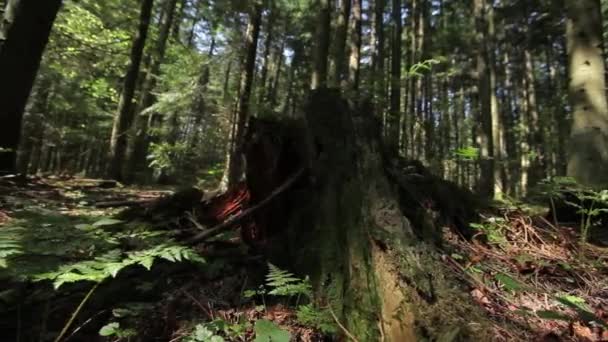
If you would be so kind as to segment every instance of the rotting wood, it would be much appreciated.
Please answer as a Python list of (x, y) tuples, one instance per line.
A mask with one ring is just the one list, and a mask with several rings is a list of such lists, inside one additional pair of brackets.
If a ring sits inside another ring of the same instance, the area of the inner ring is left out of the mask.
[(189, 245), (193, 245), (202, 242), (223, 232), (235, 226), (240, 223), (245, 219), (249, 217), (258, 210), (271, 203), (273, 199), (288, 189), (301, 177), (302, 177), (305, 171), (304, 169), (300, 169), (284, 183), (274, 191), (265, 199), (258, 204), (245, 210), (239, 214), (220, 224), (210, 229), (200, 233), (190, 239), (186, 243)]

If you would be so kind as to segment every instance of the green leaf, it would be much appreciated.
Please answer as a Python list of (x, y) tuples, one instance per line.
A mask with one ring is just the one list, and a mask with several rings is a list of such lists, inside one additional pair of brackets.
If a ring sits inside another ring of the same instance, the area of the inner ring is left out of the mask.
[(123, 221), (109, 218), (104, 218), (92, 224), (93, 227), (101, 227), (115, 225), (121, 223), (123, 223)]
[(255, 342), (289, 342), (291, 337), (290, 333), (281, 329), (278, 325), (271, 321), (265, 320), (259, 320), (255, 322), (254, 330), (256, 335)]
[(152, 256), (148, 256), (139, 261), (139, 264), (146, 268), (148, 270), (150, 270), (154, 262), (154, 257)]
[(120, 328), (120, 324), (117, 322), (113, 322), (106, 325), (100, 329), (99, 334), (100, 336), (109, 337), (107, 336), (112, 336), (117, 334)]
[(191, 336), (193, 337), (194, 341), (201, 341), (201, 342), (210, 340), (214, 335), (215, 334), (204, 325), (200, 324), (195, 327), (195, 330)]
[(125, 265), (121, 263), (111, 263), (106, 266), (107, 273), (108, 272), (112, 277), (116, 277), (117, 273), (125, 267)]
[(586, 304), (586, 303), (585, 299), (576, 296), (570, 295), (564, 295), (566, 296), (561, 296), (557, 298), (557, 301), (562, 304), (570, 308), (583, 310), (590, 311), (590, 309)]
[(499, 282), (507, 289), (514, 292), (521, 291), (525, 290), (525, 286), (523, 285), (519, 282), (511, 277), (503, 273), (500, 273), (495, 276), (495, 279)]
[(90, 224), (77, 224), (79, 225), (75, 225), (75, 228), (81, 230), (91, 230), (93, 228), (97, 228)]

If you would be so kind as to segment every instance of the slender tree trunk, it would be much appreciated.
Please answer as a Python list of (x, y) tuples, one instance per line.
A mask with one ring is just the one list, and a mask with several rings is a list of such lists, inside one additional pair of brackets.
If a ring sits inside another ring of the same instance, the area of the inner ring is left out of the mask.
[(285, 48), (285, 39), (284, 39), (278, 51), (276, 51), (276, 60), (274, 64), (276, 66), (276, 70), (274, 70), (274, 74), (270, 81), (270, 87), (268, 87), (268, 92), (266, 96), (272, 106), (273, 110), (275, 108), (278, 102), (277, 94), (279, 87), (279, 83), (283, 67), (284, 59), (283, 52)]
[[(423, 157), (425, 120), (424, 115), (425, 102), (426, 100), (424, 96), (425, 89), (423, 79), (420, 75), (412, 78), (415, 80), (414, 94), (415, 104), (413, 114), (416, 119), (415, 122), (414, 132), (415, 138), (415, 158), (419, 159)], [(419, 0), (412, 5), (416, 6), (413, 9), (414, 14), (413, 19), (415, 22), (415, 32), (414, 57), (413, 64), (423, 62), (426, 55), (425, 47), (424, 45), (426, 34), (425, 16), (426, 0)]]
[(517, 96), (517, 92), (513, 88), (513, 83), (512, 68), (509, 56), (509, 51), (506, 46), (503, 52), (503, 63), (505, 71), (504, 80), (504, 94), (503, 107), (506, 113), (504, 122), (505, 140), (505, 146), (506, 156), (510, 156), (508, 160), (506, 160), (507, 164), (503, 166), (506, 170), (506, 177), (508, 185), (507, 189), (510, 196), (515, 196), (517, 192), (517, 187), (516, 176), (518, 171), (517, 146), (516, 148), (517, 141), (515, 135), (515, 125), (514, 110), (515, 106), (513, 104)]
[(567, 0), (567, 38), (570, 80), (569, 91), (573, 114), (573, 122), (569, 147), (568, 174), (582, 184), (597, 187), (605, 187), (608, 183), (608, 105), (606, 97), (605, 64), (603, 57), (603, 47), (601, 9), (600, 0)]
[(47, 115), (51, 90), (51, 83), (45, 78), (39, 78), (33, 90), (25, 112), (23, 129), (22, 134), (25, 138), (21, 142), (18, 153), (17, 164), (17, 171), (21, 174), (27, 174), (29, 170), (29, 166), (34, 158), (36, 148), (40, 146), (44, 128), (44, 117)]
[(165, 5), (165, 9), (166, 15), (162, 23), (158, 39), (150, 61), (150, 66), (143, 82), (141, 93), (141, 101), (137, 109), (139, 113), (136, 114), (128, 143), (127, 154), (127, 161), (123, 170), (124, 178), (128, 181), (132, 181), (135, 172), (138, 166), (143, 164), (148, 153), (148, 145), (146, 142), (148, 139), (148, 117), (140, 112), (154, 105), (156, 98), (153, 93), (161, 68), (162, 63), (164, 62), (167, 44), (174, 19), (177, 4), (177, 0), (168, 0)]
[(195, 43), (196, 31), (196, 27), (199, 21), (199, 17), (201, 9), (201, 4), (197, 2), (194, 3), (195, 8), (195, 12), (190, 28), (187, 41), (187, 46), (192, 47), (194, 47)]
[[(423, 136), (424, 134), (424, 143), (422, 146), (424, 149), (424, 159), (429, 165), (432, 163), (436, 165), (438, 161), (434, 158), (436, 145), (435, 124), (436, 126), (433, 108), (434, 96), (433, 82), (434, 78), (432, 69), (423, 76), (418, 79), (424, 92), (424, 112), (421, 118), (424, 126)], [(420, 31), (419, 38), (419, 48), (422, 61), (428, 60), (429, 54), (432, 48), (432, 38), (430, 34), (431, 8), (431, 2), (426, 0), (421, 2), (421, 12), (419, 16), (419, 25)]]
[(527, 191), (529, 187), (530, 151), (531, 151), (529, 141), (530, 129), (528, 124), (529, 120), (529, 108), (528, 93), (529, 87), (524, 73), (520, 85), (521, 92), (520, 99), (520, 114), (518, 123), (519, 129), (519, 139), (520, 143), (519, 146), (520, 168), (520, 184), (519, 195), (523, 196), (527, 195)]
[(490, 198), (494, 197), (495, 185), (495, 177), (494, 170), (495, 166), (494, 157), (492, 113), (492, 88), (490, 71), (491, 69), (490, 62), (488, 58), (488, 32), (487, 9), (486, 0), (474, 0), (474, 14), (476, 21), (477, 64), (478, 89), (480, 106), (479, 117), (481, 124), (481, 128), (478, 132), (479, 145), (480, 149), (480, 178), (478, 186), (478, 190), (483, 197)]
[[(209, 63), (205, 63), (202, 69), (201, 74), (198, 80), (194, 97), (192, 102), (191, 115), (194, 119), (193, 126), (193, 130), (198, 130), (206, 114), (206, 109), (205, 96), (207, 93), (207, 87), (210, 81), (210, 70)], [(189, 142), (189, 151), (194, 151), (199, 143), (198, 132), (195, 132)], [(212, 39), (208, 54), (209, 61), (213, 57), (215, 46), (215, 35)]]
[(373, 41), (372, 45), (373, 53), (372, 57), (373, 69), (373, 74), (372, 78), (376, 113), (379, 117), (382, 117), (384, 112), (385, 94), (385, 82), (384, 61), (385, 57), (384, 50), (385, 46), (384, 31), (384, 23), (383, 21), (385, 5), (385, 0), (374, 0), (373, 15), (372, 37)]
[(339, 87), (345, 85), (347, 76), (347, 64), (346, 53), (349, 24), (352, 0), (339, 0), (339, 12), (336, 24), (334, 39), (335, 44), (333, 46), (333, 78), (331, 84), (335, 87)]
[(5, 14), (4, 18), (12, 18), (12, 23), (3, 20), (2, 28), (5, 39), (0, 48), (0, 123), (0, 173), (14, 173), (16, 169), (16, 158), (20, 137), (23, 113), (39, 67), (41, 59), (49, 37), (54, 20), (61, 4), (61, 0), (47, 0), (42, 2), (35, 0), (10, 0), (6, 8), (14, 8)]
[(360, 81), (360, 68), (361, 56), (362, 34), (362, 0), (353, 0), (352, 13), (353, 11), (353, 18), (351, 28), (350, 54), (349, 65), (349, 81), (350, 87), (354, 92), (358, 92)]
[(318, 7), (318, 19), (316, 35), (316, 42), (314, 52), (314, 64), (312, 74), (311, 89), (315, 89), (325, 87), (327, 83), (328, 59), (330, 42), (331, 26), (331, 13), (330, 0), (316, 0), (315, 3)]
[(496, 63), (496, 33), (494, 17), (494, 0), (488, 0), (486, 3), (488, 27), (487, 48), (487, 54), (488, 64), (490, 93), (491, 127), (492, 151), (493, 165), (492, 164), (493, 180), (493, 193), (495, 198), (501, 198), (506, 185), (504, 178), (504, 171), (503, 158), (505, 154), (504, 139), (504, 130), (502, 116), (499, 107), (498, 99), (496, 94), (497, 88)]
[(224, 73), (224, 80), (222, 90), (222, 99), (224, 103), (227, 103), (229, 99), (229, 95), (230, 81), (232, 70), (233, 63), (232, 59), (230, 60), (229, 60), (225, 70)]
[(544, 147), (543, 136), (543, 130), (540, 125), (536, 87), (536, 80), (534, 66), (531, 53), (527, 47), (524, 51), (524, 58), (525, 74), (527, 89), (527, 98), (528, 120), (525, 124), (529, 127), (530, 134), (527, 138), (531, 154), (530, 157), (530, 163), (528, 187), (534, 187), (539, 181), (543, 179), (544, 171), (543, 165), (541, 161)]
[[(568, 138), (569, 134), (567, 114), (564, 102), (561, 97), (553, 97), (552, 105), (553, 121), (554, 121), (556, 136), (554, 149), (555, 159), (555, 176), (566, 176), (567, 170), (567, 156), (566, 147), (568, 144)], [(550, 93), (557, 94), (567, 91), (567, 86), (564, 81), (565, 76), (560, 71), (561, 68), (555, 62), (561, 63), (561, 58), (555, 58), (553, 50), (549, 48), (546, 52), (547, 56), (548, 73), (550, 82)], [(566, 61), (563, 65), (567, 65)]]
[(176, 15), (175, 19), (173, 23), (172, 31), (171, 36), (172, 34), (172, 39), (176, 42), (180, 42), (181, 28), (188, 0), (180, 0), (179, 7), (176, 13)]
[(122, 163), (124, 162), (127, 146), (127, 139), (129, 130), (132, 125), (134, 113), (133, 102), (138, 76), (144, 48), (148, 33), (152, 11), (153, 0), (142, 0), (140, 14), (138, 30), (133, 42), (130, 57), (130, 61), (125, 78), (116, 116), (115, 116), (110, 145), (108, 176), (118, 180), (122, 180)]
[(228, 174), (228, 185), (229, 187), (237, 183), (243, 175), (244, 170), (243, 163), (243, 155), (245, 132), (245, 127), (250, 114), (249, 111), (250, 99), (255, 69), (255, 61), (257, 53), (257, 48), (261, 22), (262, 10), (262, 6), (255, 4), (247, 29), (246, 44), (245, 50), (246, 54), (245, 62), (241, 79), (241, 91), (238, 109), (238, 113), (236, 129), (234, 138), (235, 144), (234, 153), (230, 156)]
[(402, 29), (401, 6), (401, 0), (392, 0), (392, 32), (391, 45), (392, 49), (391, 66), (391, 79), (390, 102), (390, 110), (388, 124), (387, 145), (391, 154), (395, 156), (399, 154), (400, 111), (401, 89), (401, 35)]
[(267, 89), (268, 87), (267, 83), (269, 70), (270, 70), (269, 66), (271, 58), (270, 50), (272, 46), (273, 40), (273, 36), (275, 21), (275, 15), (274, 2), (271, 2), (271, 6), (267, 17), (266, 30), (266, 35), (264, 43), (264, 50), (263, 55), (262, 68), (260, 73), (258, 91), (257, 102), (261, 104), (266, 102), (268, 100), (264, 97), (268, 93)]
[[(405, 109), (408, 110), (409, 122), (408, 128), (410, 139), (410, 144), (409, 148), (412, 158), (417, 159), (419, 156), (417, 152), (418, 148), (417, 143), (417, 126), (418, 118), (416, 109), (417, 95), (417, 90), (418, 78), (410, 76), (407, 80), (408, 84), (408, 107)], [(410, 69), (413, 64), (418, 62), (419, 60), (417, 44), (417, 30), (418, 22), (417, 17), (419, 9), (418, 0), (413, 0), (410, 2), (411, 12), (409, 39), (410, 49), (408, 56), (409, 61), (408, 66)]]

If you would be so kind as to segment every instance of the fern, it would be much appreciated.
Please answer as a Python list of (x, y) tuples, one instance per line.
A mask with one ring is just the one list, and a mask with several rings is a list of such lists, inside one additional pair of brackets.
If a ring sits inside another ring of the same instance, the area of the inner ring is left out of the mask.
[(267, 293), (271, 295), (292, 297), (298, 295), (298, 296), (303, 295), (309, 298), (312, 298), (312, 287), (310, 284), (309, 278), (302, 279), (295, 277), (292, 273), (280, 269), (272, 264), (268, 263), (269, 271), (266, 278), (266, 285), (273, 289)]
[(314, 328), (319, 330), (325, 334), (329, 335), (336, 334), (338, 331), (337, 327), (331, 313), (328, 309), (324, 309), (320, 310), (316, 308), (311, 304), (299, 306), (296, 313), (298, 322), (306, 326)]
[(56, 271), (37, 275), (34, 280), (40, 281), (45, 280), (51, 280), (56, 289), (66, 283), (70, 283), (82, 281), (90, 281), (98, 283), (110, 277), (115, 277), (122, 270), (127, 267), (134, 265), (141, 265), (149, 271), (156, 259), (163, 259), (173, 262), (180, 262), (186, 260), (194, 262), (204, 263), (206, 261), (192, 250), (186, 247), (174, 245), (161, 245), (149, 249), (130, 253), (126, 257), (121, 259), (121, 254), (119, 250), (113, 250), (93, 260), (84, 261), (69, 265), (65, 265), (61, 267)]
[(18, 255), (23, 254), (23, 248), (20, 242), (22, 238), (22, 234), (25, 229), (21, 227), (4, 227), (0, 229), (0, 268), (8, 268), (8, 262), (10, 258)]

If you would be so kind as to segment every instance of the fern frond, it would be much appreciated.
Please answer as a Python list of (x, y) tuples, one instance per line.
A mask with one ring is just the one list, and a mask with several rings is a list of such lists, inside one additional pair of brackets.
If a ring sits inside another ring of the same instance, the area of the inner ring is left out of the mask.
[(303, 295), (310, 298), (312, 295), (312, 287), (308, 278), (302, 279), (298, 278), (293, 274), (287, 271), (282, 270), (274, 265), (269, 263), (269, 272), (266, 277), (266, 285), (272, 289), (268, 294), (279, 296), (290, 296)]

